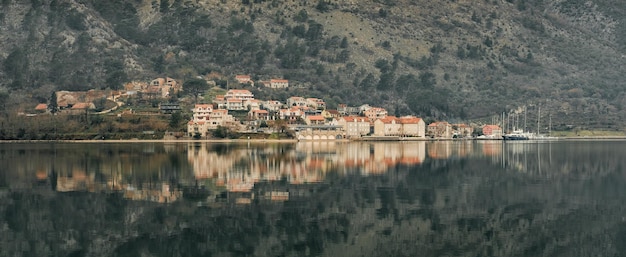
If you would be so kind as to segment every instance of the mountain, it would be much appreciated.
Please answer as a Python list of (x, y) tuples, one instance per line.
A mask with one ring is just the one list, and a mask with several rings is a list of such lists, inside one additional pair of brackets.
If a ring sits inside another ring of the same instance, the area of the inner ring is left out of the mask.
[(209, 74), (221, 74), (220, 81), (234, 81), (235, 74), (251, 74), (255, 80), (281, 77), (298, 86), (287, 90), (254, 89), (255, 94), (261, 97), (283, 100), (291, 94), (324, 98), (331, 107), (339, 103), (380, 105), (396, 115), (413, 114), (430, 119), (495, 121), (505, 113), (517, 113), (532, 121), (551, 119), (554, 129), (586, 128), (619, 130), (623, 127), (626, 114), (626, 87), (623, 83), (626, 71), (626, 2), (614, 0), (489, 0), (477, 1), (455, 0), (364, 0), (273, 1), (253, 0), (132, 0), (33, 0), (29, 1), (1, 0), (0, 5), (0, 103), (8, 110), (28, 108), (49, 99), (52, 92), (57, 90), (118, 89), (125, 82), (133, 80), (148, 81), (158, 76), (167, 76), (181, 80)]

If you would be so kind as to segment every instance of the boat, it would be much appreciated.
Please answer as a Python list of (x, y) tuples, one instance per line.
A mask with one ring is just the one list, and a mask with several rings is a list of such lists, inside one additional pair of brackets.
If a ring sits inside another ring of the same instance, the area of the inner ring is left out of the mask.
[(511, 133), (509, 133), (502, 135), (502, 139), (505, 140), (529, 140), (531, 136), (529, 133), (526, 133), (521, 130), (515, 130)]

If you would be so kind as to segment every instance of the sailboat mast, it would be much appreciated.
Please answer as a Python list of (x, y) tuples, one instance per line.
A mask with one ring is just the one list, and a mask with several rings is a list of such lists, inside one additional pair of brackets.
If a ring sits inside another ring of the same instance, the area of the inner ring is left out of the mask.
[(541, 114), (540, 111), (540, 107), (538, 107), (538, 111), (537, 126), (537, 135), (541, 134), (540, 133), (540, 118)]
[(522, 131), (526, 131), (526, 105), (524, 105), (524, 129), (522, 129)]

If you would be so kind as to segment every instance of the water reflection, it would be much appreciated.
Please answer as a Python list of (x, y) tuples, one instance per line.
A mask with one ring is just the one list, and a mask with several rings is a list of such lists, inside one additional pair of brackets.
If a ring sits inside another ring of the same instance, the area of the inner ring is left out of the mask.
[(376, 142), (228, 143), (54, 144), (0, 144), (0, 256), (458, 256), (622, 256), (625, 251), (626, 218), (626, 141), (587, 142), (583, 141), (546, 142), (456, 141)]
[[(336, 176), (365, 176), (382, 175), (401, 166), (406, 167), (420, 166), (426, 162), (436, 166), (442, 161), (473, 159), (482, 159), (505, 172), (521, 173), (544, 179), (567, 175), (585, 178), (598, 174), (588, 172), (595, 170), (608, 171), (615, 168), (610, 157), (622, 153), (606, 149), (612, 144), (602, 144), (589, 146), (584, 142), (525, 142), (505, 143), (498, 141), (418, 141), (414, 142), (364, 142), (356, 143), (334, 142), (268, 143), (208, 143), (204, 142), (182, 143), (106, 144), (2, 144), (0, 162), (7, 168), (0, 183), (13, 188), (28, 188), (34, 185), (46, 184), (57, 192), (84, 191), (88, 192), (123, 191), (127, 199), (172, 202), (182, 197), (184, 187), (205, 188), (214, 192), (251, 192), (256, 183), (263, 181), (283, 181), (292, 185), (324, 182), (329, 172)], [(187, 191), (191, 194), (199, 191)]]

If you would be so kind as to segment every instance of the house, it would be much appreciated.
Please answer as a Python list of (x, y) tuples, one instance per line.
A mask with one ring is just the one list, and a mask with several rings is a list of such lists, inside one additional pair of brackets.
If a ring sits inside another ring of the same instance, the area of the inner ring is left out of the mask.
[(166, 98), (170, 96), (170, 92), (177, 92), (181, 90), (181, 86), (174, 79), (167, 77), (163, 78), (157, 78), (151, 81), (147, 89), (149, 91), (144, 92), (160, 98)]
[[(287, 88), (289, 85), (289, 81), (284, 79), (271, 79), (269, 82), (269, 87), (272, 88), (276, 89), (281, 88)], [(266, 85), (267, 87), (267, 84)]]
[(79, 103), (75, 103), (68, 111), (69, 114), (83, 114), (87, 112), (92, 109), (95, 109), (95, 105), (92, 103), (85, 102), (81, 102)]
[(269, 120), (269, 112), (266, 110), (250, 110), (248, 113), (248, 115), (251, 119), (256, 120)]
[(254, 95), (249, 90), (239, 89), (231, 89), (230, 91), (229, 89), (224, 97), (224, 98), (228, 100), (229, 99), (242, 99), (240, 100), (254, 99)]
[(313, 108), (318, 109), (325, 109), (326, 107), (325, 103), (322, 99), (316, 98), (307, 98), (306, 101), (306, 105)]
[(424, 138), (425, 136), (425, 122), (420, 118), (412, 116), (402, 116), (404, 117), (400, 117), (400, 122), (402, 125), (402, 136), (413, 137), (417, 137)]
[(425, 138), (425, 125), (424, 121), (420, 118), (412, 116), (405, 116), (398, 118), (394, 116), (386, 116), (388, 117), (377, 119), (374, 123), (374, 135), (379, 136), (393, 136), (414, 137), (418, 137)]
[(371, 107), (363, 112), (366, 117), (370, 119), (370, 121), (376, 121), (374, 120), (385, 118), (388, 114), (386, 110), (386, 109), (378, 107)]
[(322, 125), (325, 123), (325, 119), (323, 116), (319, 115), (312, 115), (310, 116), (306, 116), (305, 119), (305, 123), (308, 125)]
[(383, 118), (379, 118), (374, 121), (374, 136), (402, 136), (402, 124), (398, 118), (394, 116), (388, 116)]
[(213, 110), (213, 109), (212, 105), (208, 104), (196, 104), (194, 107), (193, 112), (192, 121), (207, 121)]
[(321, 113), (321, 115), (325, 117), (328, 120), (337, 119), (341, 117), (342, 115), (336, 110), (323, 110)]
[(245, 110), (246, 108), (244, 105), (243, 99), (233, 98), (228, 98), (226, 101), (225, 109), (230, 110)]
[(288, 109), (280, 109), (279, 112), (279, 118), (282, 119), (287, 120), (290, 122), (295, 122), (304, 116), (304, 112), (301, 111), (300, 108), (294, 107), (292, 107)]
[(427, 134), (433, 138), (448, 138), (448, 139), (453, 137), (453, 132), (452, 125), (447, 122), (443, 121), (441, 122), (434, 122), (428, 125), (427, 132)]
[(360, 115), (361, 113), (361, 111), (359, 107), (352, 107), (348, 106), (345, 104), (339, 104), (337, 110), (340, 114), (345, 116), (352, 115)]
[(181, 108), (179, 104), (177, 103), (160, 103), (159, 106), (160, 111), (165, 114), (170, 114), (181, 111)]
[(236, 74), (235, 79), (238, 83), (243, 84), (249, 83), (253, 85), (253, 81), (251, 80), (251, 76), (249, 75), (237, 75)]
[(483, 136), (484, 135), (488, 137), (500, 138), (502, 136), (503, 132), (502, 128), (501, 128), (497, 125), (484, 125), (482, 129)]
[(124, 84), (124, 90), (129, 91), (141, 91), (147, 88), (148, 86), (148, 84), (144, 82), (138, 81), (134, 81)]
[(346, 138), (351, 138), (364, 136), (370, 134), (371, 130), (371, 126), (368, 117), (350, 116), (344, 116), (346, 117), (341, 117), (337, 119), (337, 125), (341, 126), (345, 132)]
[(260, 110), (262, 105), (263, 101), (255, 99), (249, 99), (243, 102), (245, 109), (250, 110)]
[(47, 104), (43, 103), (38, 104), (35, 108), (35, 111), (39, 113), (43, 113), (47, 111), (48, 107)]
[(206, 104), (196, 104), (193, 110), (193, 118), (189, 121), (188, 126), (188, 132), (189, 136), (196, 136), (194, 135), (207, 136), (210, 129), (211, 130), (217, 129), (218, 126), (223, 126), (236, 127), (235, 120), (232, 116), (228, 114), (228, 110), (222, 109), (213, 109), (212, 105)]
[(212, 106), (208, 104), (197, 104), (194, 106), (192, 119), (188, 123), (188, 132), (189, 136), (197, 136), (195, 135), (204, 136), (208, 136), (208, 127), (211, 114), (213, 110)]
[(291, 96), (293, 97), (289, 97), (286, 102), (288, 106), (292, 107), (293, 106), (301, 106), (299, 107), (307, 106), (308, 103), (305, 98), (296, 96)]
[(461, 138), (471, 137), (473, 133), (473, 127), (470, 126), (466, 124), (453, 124), (453, 127), (455, 130), (454, 134)]
[(266, 110), (276, 112), (280, 110), (283, 105), (280, 101), (272, 100), (268, 100), (264, 102), (263, 101), (262, 108)]

